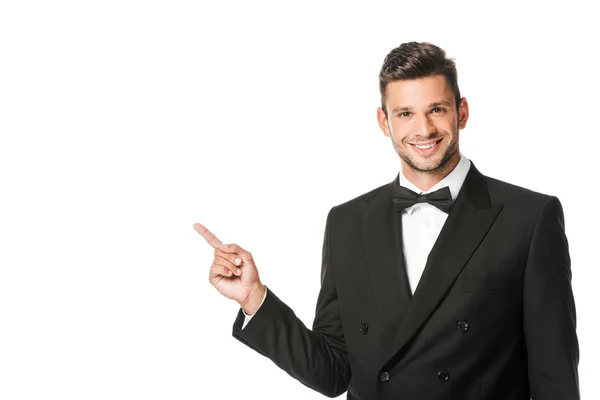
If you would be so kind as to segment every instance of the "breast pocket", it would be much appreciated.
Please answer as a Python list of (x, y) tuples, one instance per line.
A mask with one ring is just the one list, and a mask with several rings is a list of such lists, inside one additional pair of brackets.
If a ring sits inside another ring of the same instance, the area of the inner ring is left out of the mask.
[(462, 283), (463, 291), (471, 292), (474, 291), (495, 291), (515, 289), (515, 290), (520, 288), (520, 281), (518, 276), (487, 277), (473, 277), (465, 276)]

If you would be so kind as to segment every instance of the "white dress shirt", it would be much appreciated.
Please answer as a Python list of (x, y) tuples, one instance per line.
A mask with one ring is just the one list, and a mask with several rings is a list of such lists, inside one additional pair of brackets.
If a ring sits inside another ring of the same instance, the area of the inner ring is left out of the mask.
[[(448, 216), (449, 215), (428, 203), (418, 203), (402, 211), (402, 241), (406, 270), (411, 292), (414, 293), (425, 267), (428, 256)], [(472, 163), (462, 153), (459, 162), (453, 170), (444, 178), (430, 189), (424, 192), (408, 180), (404, 175), (400, 167), (399, 184), (417, 193), (429, 193), (444, 187), (449, 186), (453, 202), (456, 199)], [(245, 318), (242, 329), (246, 326), (253, 316), (244, 312)], [(263, 301), (266, 297), (266, 289)]]
[[(414, 293), (425, 267), (428, 256), (449, 214), (428, 203), (418, 203), (402, 211), (402, 246), (404, 254), (406, 271), (412, 293)], [(459, 162), (453, 170), (439, 182), (427, 191), (422, 191), (405, 177), (401, 168), (399, 181), (401, 186), (405, 187), (417, 193), (429, 193), (444, 187), (449, 186), (453, 202), (455, 200), (470, 168), (471, 161), (461, 154)]]

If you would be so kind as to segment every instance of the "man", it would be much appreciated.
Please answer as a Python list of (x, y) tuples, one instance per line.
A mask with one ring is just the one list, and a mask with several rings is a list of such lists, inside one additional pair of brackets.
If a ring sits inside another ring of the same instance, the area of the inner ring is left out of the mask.
[(233, 326), (233, 336), (270, 359), (297, 380), (331, 398), (348, 391), (347, 399), (491, 399), (579, 399), (578, 370), (579, 355), (569, 253), (561, 204), (556, 197), (534, 192), (482, 175), (459, 150), (459, 130), (465, 128), (469, 115), (467, 99), (460, 96), (454, 62), (438, 47), (428, 43), (408, 42), (392, 50), (385, 60), (380, 73), (381, 106), (377, 112), (379, 127), (390, 139), (401, 160), (401, 170), (393, 181), (330, 209), (326, 220), (320, 288), (312, 331), (306, 327), (283, 301), (261, 283), (251, 254), (236, 244), (224, 245), (200, 223), (193, 226), (216, 248), (209, 279), (221, 294), (238, 302), (242, 306)]

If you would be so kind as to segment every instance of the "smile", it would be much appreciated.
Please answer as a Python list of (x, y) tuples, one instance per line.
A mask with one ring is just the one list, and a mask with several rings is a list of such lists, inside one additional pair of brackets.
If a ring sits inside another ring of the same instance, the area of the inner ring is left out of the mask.
[(427, 150), (432, 148), (438, 144), (442, 139), (440, 139), (438, 140), (424, 145), (418, 144), (410, 144), (412, 145), (418, 149), (421, 150)]
[(423, 146), (418, 145), (414, 145), (418, 148), (421, 149), (428, 149), (433, 147), (437, 143), (431, 143), (431, 144)]

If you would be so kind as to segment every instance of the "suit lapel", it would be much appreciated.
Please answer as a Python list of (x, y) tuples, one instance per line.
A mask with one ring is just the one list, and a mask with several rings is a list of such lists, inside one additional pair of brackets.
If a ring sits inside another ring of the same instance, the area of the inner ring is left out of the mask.
[[(394, 354), (385, 365), (392, 366), (401, 355), (405, 346), (427, 320), (452, 286), (469, 259), (486, 235), (503, 206), (499, 205), (491, 206), (485, 178), (472, 164), (450, 213), (428, 257), (426, 265), (418, 285), (410, 301), (402, 293), (408, 285), (407, 279), (401, 279), (396, 271), (400, 268), (405, 273), (404, 257), (400, 240), (400, 230), (401, 218), (393, 208), (391, 184), (385, 186), (378, 196), (368, 204), (363, 205), (363, 237), (368, 264), (369, 273), (379, 308), (383, 314), (387, 314), (383, 338), (387, 346), (381, 349), (388, 355)], [(394, 351), (390, 354), (389, 347), (390, 343)]]
[[(400, 238), (401, 226), (401, 216), (395, 209), (392, 200), (392, 183), (384, 187), (369, 203), (362, 203), (362, 237), (367, 264), (369, 277), (374, 296), (378, 305), (379, 315), (384, 327), (391, 327), (396, 326), (410, 300), (411, 293), (406, 275), (406, 271)], [(385, 351), (387, 347), (382, 347), (383, 354), (390, 354)], [(389, 344), (389, 340), (383, 340), (382, 344)]]

